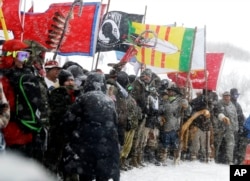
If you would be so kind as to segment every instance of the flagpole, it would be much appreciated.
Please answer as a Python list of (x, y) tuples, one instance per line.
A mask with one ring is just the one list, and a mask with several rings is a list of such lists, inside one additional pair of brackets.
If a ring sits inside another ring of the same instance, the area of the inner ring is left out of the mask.
[[(95, 65), (95, 71), (97, 68), (99, 63), (99, 59), (100, 55), (101, 52), (99, 52), (98, 51), (96, 60)], [(109, 8), (110, 6), (111, 0), (108, 0), (107, 9), (106, 7), (106, 12), (105, 13), (109, 12)], [(101, 19), (99, 25), (99, 29), (100, 31), (100, 27), (102, 23), (102, 20)], [(93, 58), (92, 70), (93, 70), (94, 60)], [(96, 56), (92, 57), (95, 58), (95, 57)]]
[[(144, 18), (142, 22), (143, 23), (145, 24), (146, 20), (147, 9), (147, 5), (145, 5)], [(144, 69), (146, 68), (146, 64), (143, 64), (139, 62), (141, 66), (140, 67), (140, 74), (143, 70)], [(139, 72), (139, 70), (136, 75), (137, 77)]]
[(189, 70), (187, 76), (186, 87), (188, 94), (188, 95), (187, 99), (190, 100), (193, 98), (191, 97), (190, 96), (190, 91), (192, 87), (192, 84), (190, 80), (191, 69), (193, 56), (194, 49), (196, 37), (197, 31), (197, 27), (195, 27), (193, 42), (194, 42), (192, 47), (192, 51), (190, 60), (189, 65)]
[[(204, 69), (205, 83), (205, 95), (207, 98), (208, 94), (207, 96), (208, 92), (208, 80), (207, 69), (207, 65), (206, 61), (207, 63), (206, 58), (206, 25), (204, 28), (204, 37), (205, 35), (204, 42)], [(208, 107), (208, 99), (206, 103), (207, 105)]]

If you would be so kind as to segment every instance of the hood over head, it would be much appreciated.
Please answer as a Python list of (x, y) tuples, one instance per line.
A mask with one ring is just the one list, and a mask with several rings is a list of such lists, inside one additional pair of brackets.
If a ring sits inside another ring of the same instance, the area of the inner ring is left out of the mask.
[(86, 80), (85, 81), (84, 86), (83, 88), (84, 92), (95, 91), (95, 90), (97, 91), (98, 90), (104, 92), (102, 93), (106, 93), (106, 83), (105, 76), (102, 74), (94, 72), (90, 72), (92, 73), (89, 73)]

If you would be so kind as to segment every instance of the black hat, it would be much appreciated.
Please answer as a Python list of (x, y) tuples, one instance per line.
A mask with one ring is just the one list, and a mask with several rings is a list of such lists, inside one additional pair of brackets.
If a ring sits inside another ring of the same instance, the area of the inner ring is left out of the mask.
[(70, 79), (74, 80), (74, 78), (71, 72), (67, 70), (62, 69), (59, 74), (58, 77), (60, 86), (63, 86), (64, 82)]
[(235, 88), (231, 88), (233, 89), (230, 89), (230, 94), (233, 95), (239, 95), (241, 94), (237, 91), (239, 90)]
[(182, 94), (179, 88), (177, 87), (173, 87), (173, 86), (167, 89), (169, 91), (173, 91), (177, 94), (182, 95)]

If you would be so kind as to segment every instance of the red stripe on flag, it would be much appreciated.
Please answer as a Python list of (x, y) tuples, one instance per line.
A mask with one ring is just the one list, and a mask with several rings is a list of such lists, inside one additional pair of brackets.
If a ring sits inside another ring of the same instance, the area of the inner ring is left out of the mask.
[(145, 48), (141, 48), (141, 60), (144, 65), (145, 63)]
[[(166, 61), (165, 62), (166, 58), (167, 55), (166, 54), (162, 54), (161, 59), (161, 67), (164, 68), (165, 67)], [(165, 40), (168, 40), (170, 32), (171, 27), (169, 27), (166, 29), (165, 36)]]
[[(151, 66), (154, 66), (155, 62), (155, 51), (156, 50), (152, 49), (151, 56), (151, 64), (150, 62)], [(156, 26), (155, 34), (156, 33), (158, 35), (160, 30), (160, 26)]]

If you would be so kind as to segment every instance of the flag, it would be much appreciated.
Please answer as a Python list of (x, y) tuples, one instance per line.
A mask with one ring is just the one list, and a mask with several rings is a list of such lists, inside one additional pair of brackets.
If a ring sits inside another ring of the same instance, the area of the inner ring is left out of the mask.
[[(23, 28), (22, 27), (20, 11), (20, 0), (2, 0), (2, 8), (3, 14), (5, 21), (7, 29), (13, 31), (18, 31), (22, 32)], [(3, 28), (0, 22), (0, 29), (4, 29)]]
[[(216, 90), (217, 84), (218, 79), (223, 59), (224, 55), (224, 53), (206, 53), (206, 63), (207, 69), (205, 70), (194, 70), (190, 71), (190, 80), (192, 84), (192, 88), (197, 89), (205, 89), (206, 87), (206, 78), (205, 73), (207, 73), (207, 89), (210, 90)], [(168, 75), (168, 77), (179, 86), (181, 87), (185, 87), (187, 82), (188, 73), (186, 72), (170, 72), (166, 74)]]
[[(58, 55), (66, 55), (64, 56), (74, 55), (93, 56), (95, 52), (96, 46), (96, 38), (99, 24), (100, 14), (101, 9), (107, 5), (103, 5), (99, 2), (88, 2), (83, 4), (82, 11), (80, 11), (80, 5), (75, 5), (73, 9), (73, 13), (72, 17), (69, 21), (62, 43), (58, 51)], [(56, 14), (64, 15), (66, 18), (70, 10), (72, 3), (56, 3), (50, 5), (49, 9), (42, 13), (26, 13), (22, 16), (25, 16), (25, 23), (23, 35), (23, 40), (33, 40), (41, 44), (47, 48), (51, 50), (51, 46), (47, 43), (49, 40), (54, 27), (54, 18)], [(23, 31), (13, 31), (15, 38), (20, 39)], [(80, 16), (77, 15), (81, 12)]]
[(96, 51), (98, 52), (105, 51), (117, 50), (125, 52), (128, 48), (129, 45), (125, 44), (122, 44), (128, 39), (129, 23), (129, 22), (133, 21), (138, 22), (142, 22), (144, 15), (135, 14), (131, 14), (119, 11), (111, 11), (106, 13), (103, 17), (98, 36), (97, 43), (97, 47)]
[(204, 69), (205, 67), (205, 35), (205, 29), (203, 28), (197, 28), (195, 36), (195, 40), (193, 50), (192, 61), (190, 70), (195, 70)]
[[(148, 48), (143, 46), (136, 46), (138, 52), (136, 56), (138, 61), (147, 65), (164, 68), (180, 71), (186, 72), (190, 70), (191, 57), (194, 43), (195, 29), (182, 27), (171, 27), (167, 26), (151, 25), (132, 22), (130, 29), (130, 34), (140, 35), (146, 31), (144, 30), (149, 30), (152, 34), (144, 34), (149, 41), (151, 45), (155, 43), (157, 49), (152, 47)], [(165, 51), (160, 51), (163, 49)]]

